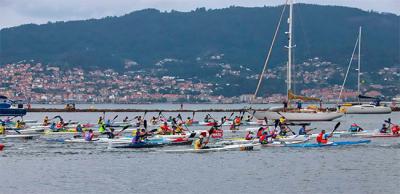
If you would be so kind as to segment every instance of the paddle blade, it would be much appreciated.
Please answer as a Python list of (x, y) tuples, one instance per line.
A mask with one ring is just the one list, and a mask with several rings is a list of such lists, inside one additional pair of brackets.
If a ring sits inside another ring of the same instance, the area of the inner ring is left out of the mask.
[(339, 122), (335, 125), (334, 130), (335, 130), (340, 126), (341, 122)]
[(117, 115), (113, 118), (114, 121), (117, 117), (118, 119), (118, 115)]

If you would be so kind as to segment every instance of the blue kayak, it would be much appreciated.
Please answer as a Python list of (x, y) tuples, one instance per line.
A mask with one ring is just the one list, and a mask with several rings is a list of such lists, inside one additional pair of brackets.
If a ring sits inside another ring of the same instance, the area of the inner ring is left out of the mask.
[(354, 145), (362, 144), (366, 144), (371, 142), (371, 140), (361, 140), (357, 141), (344, 141), (330, 142), (326, 144), (312, 143), (294, 144), (289, 144), (285, 146), (287, 147), (322, 147), (337, 146)]

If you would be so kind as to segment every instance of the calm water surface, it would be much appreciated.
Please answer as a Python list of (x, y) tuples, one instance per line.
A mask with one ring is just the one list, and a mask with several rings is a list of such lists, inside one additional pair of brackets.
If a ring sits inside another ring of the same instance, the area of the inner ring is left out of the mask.
[[(262, 148), (256, 151), (240, 152), (235, 151), (197, 154), (193, 153), (164, 153), (166, 149), (184, 149), (190, 147), (166, 147), (161, 149), (129, 150), (109, 150), (105, 144), (87, 144), (81, 145), (52, 142), (42, 138), (37, 140), (23, 141), (5, 141), (6, 149), (0, 153), (0, 193), (186, 193), (338, 193), (398, 193), (398, 179), (400, 175), (400, 138), (374, 139), (371, 144), (363, 146), (357, 146), (305, 149), (281, 148)], [(352, 122), (356, 122), (369, 131), (380, 127), (384, 119), (391, 117), (394, 122), (400, 123), (400, 113), (393, 113), (389, 115), (348, 115), (333, 122), (325, 122), (313, 123), (312, 127), (331, 130), (338, 120), (342, 122), (340, 129), (347, 129)], [(52, 113), (47, 116), (62, 115), (65, 120), (96, 122), (99, 113)], [(118, 121), (126, 116), (133, 117), (144, 113), (106, 113), (107, 118), (112, 118), (118, 114)], [(244, 105), (189, 105), (195, 108), (220, 106), (230, 108), (240, 108)], [(162, 107), (166, 109), (179, 107), (179, 105), (139, 105), (144, 108)], [(30, 119), (41, 120), (45, 114), (41, 113), (30, 113), (24, 119)], [(228, 116), (232, 113), (214, 113), (214, 117)], [(205, 114), (196, 113), (195, 118), (200, 121)], [(240, 133), (230, 134), (226, 136), (244, 136)], [(152, 117), (154, 113), (147, 113), (146, 117)], [(183, 116), (192, 116), (192, 112)], [(95, 105), (107, 107), (111, 105)], [(176, 112), (170, 115), (176, 116)]]

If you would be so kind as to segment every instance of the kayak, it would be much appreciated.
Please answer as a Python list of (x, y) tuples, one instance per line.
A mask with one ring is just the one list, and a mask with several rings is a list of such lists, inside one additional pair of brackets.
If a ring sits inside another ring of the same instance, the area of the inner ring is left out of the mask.
[(200, 149), (190, 149), (172, 150), (166, 150), (163, 152), (176, 153), (202, 153), (209, 152), (228, 151), (248, 151), (252, 150), (259, 145), (249, 144), (240, 144), (238, 145), (230, 145), (217, 147), (213, 147)]
[(289, 135), (291, 136), (287, 136), (281, 137), (283, 136), (278, 136), (276, 139), (282, 142), (292, 142), (303, 141), (307, 141), (311, 138), (309, 136), (305, 135)]
[(69, 143), (111, 143), (129, 143), (133, 140), (130, 138), (118, 138), (114, 139), (104, 138), (95, 138), (90, 141), (86, 141), (85, 139), (81, 138), (74, 138), (70, 139), (65, 139), (64, 142)]
[(141, 143), (136, 143), (122, 144), (118, 144), (109, 146), (109, 147), (114, 148), (149, 148), (160, 147), (164, 145), (161, 143), (144, 142), (139, 142)]
[(34, 128), (22, 129), (21, 130), (17, 129), (11, 129), (7, 128), (6, 131), (7, 129), (7, 133), (18, 134), (32, 134), (43, 133), (44, 131), (44, 129), (41, 129), (37, 128), (39, 129)]
[(377, 134), (368, 135), (370, 136), (366, 136), (364, 137), (371, 138), (379, 138), (394, 137), (400, 137), (400, 134), (383, 133), (375, 133)]
[(0, 135), (0, 139), (19, 139), (17, 138), (26, 139), (32, 139), (40, 137), (41, 136), (37, 134), (33, 134), (27, 135), (29, 134), (22, 134), (20, 135), (6, 135), (4, 136)]
[(371, 140), (361, 140), (357, 141), (346, 141), (328, 142), (327, 144), (311, 143), (293, 144), (289, 144), (285, 146), (287, 147), (323, 147), (338, 146), (355, 145), (362, 144), (366, 144), (371, 142)]
[(289, 145), (296, 144), (303, 144), (309, 140), (305, 140), (303, 141), (294, 141), (288, 142), (278, 141), (274, 141), (271, 143), (265, 144), (261, 144), (263, 148), (264, 147), (285, 147)]

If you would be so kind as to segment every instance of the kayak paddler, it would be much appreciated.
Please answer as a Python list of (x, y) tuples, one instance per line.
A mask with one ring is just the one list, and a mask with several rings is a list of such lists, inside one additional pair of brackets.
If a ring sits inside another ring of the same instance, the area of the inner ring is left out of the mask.
[(100, 134), (104, 134), (106, 131), (106, 125), (103, 123), (101, 123), (99, 129), (98, 130)]
[(101, 115), (98, 120), (97, 124), (99, 124), (99, 125), (103, 123), (103, 119)]
[(165, 134), (170, 134), (172, 131), (169, 127), (167, 122), (163, 122), (165, 123), (160, 127), (161, 130), (161, 134), (167, 135)]
[(3, 121), (0, 126), (0, 135), (4, 135), (5, 136), (6, 135), (5, 131), (6, 133), (5, 124)]
[(272, 137), (272, 134), (270, 135), (269, 136), (267, 131), (264, 131), (259, 139), (259, 143), (264, 144), (268, 144), (269, 142), (268, 143), (268, 138)]
[(22, 122), (19, 120), (17, 120), (15, 128), (18, 129), (22, 129), (23, 125), (22, 127)]
[(252, 131), (248, 131), (248, 132), (245, 137), (245, 140), (252, 140), (254, 138), (253, 133)]
[(93, 130), (91, 129), (86, 133), (85, 134), (85, 141), (92, 141), (92, 140), (94, 136)]
[(322, 129), (321, 134), (320, 132), (316, 138), (317, 143), (321, 144), (325, 144), (328, 143), (328, 139), (333, 136), (333, 133), (329, 134), (326, 134), (324, 129), (323, 131)]
[(123, 122), (128, 122), (128, 116), (126, 116), (123, 120)]
[(359, 132), (363, 130), (361, 127), (360, 127), (355, 123), (354, 123), (350, 126), (349, 131), (350, 132)]
[(306, 125), (302, 125), (302, 126), (299, 130), (298, 135), (307, 135), (309, 131), (310, 132), (312, 129), (306, 129)]
[(383, 124), (381, 130), (380, 128), (380, 133), (387, 133), (388, 128), (387, 128), (386, 124)]
[(194, 143), (194, 149), (196, 150), (203, 149), (204, 148), (203, 141), (204, 136), (202, 134), (201, 136), (200, 134), (199, 139), (197, 139)]
[(45, 126), (49, 125), (49, 121), (48, 116), (45, 116), (44, 120), (43, 121), (43, 125)]

